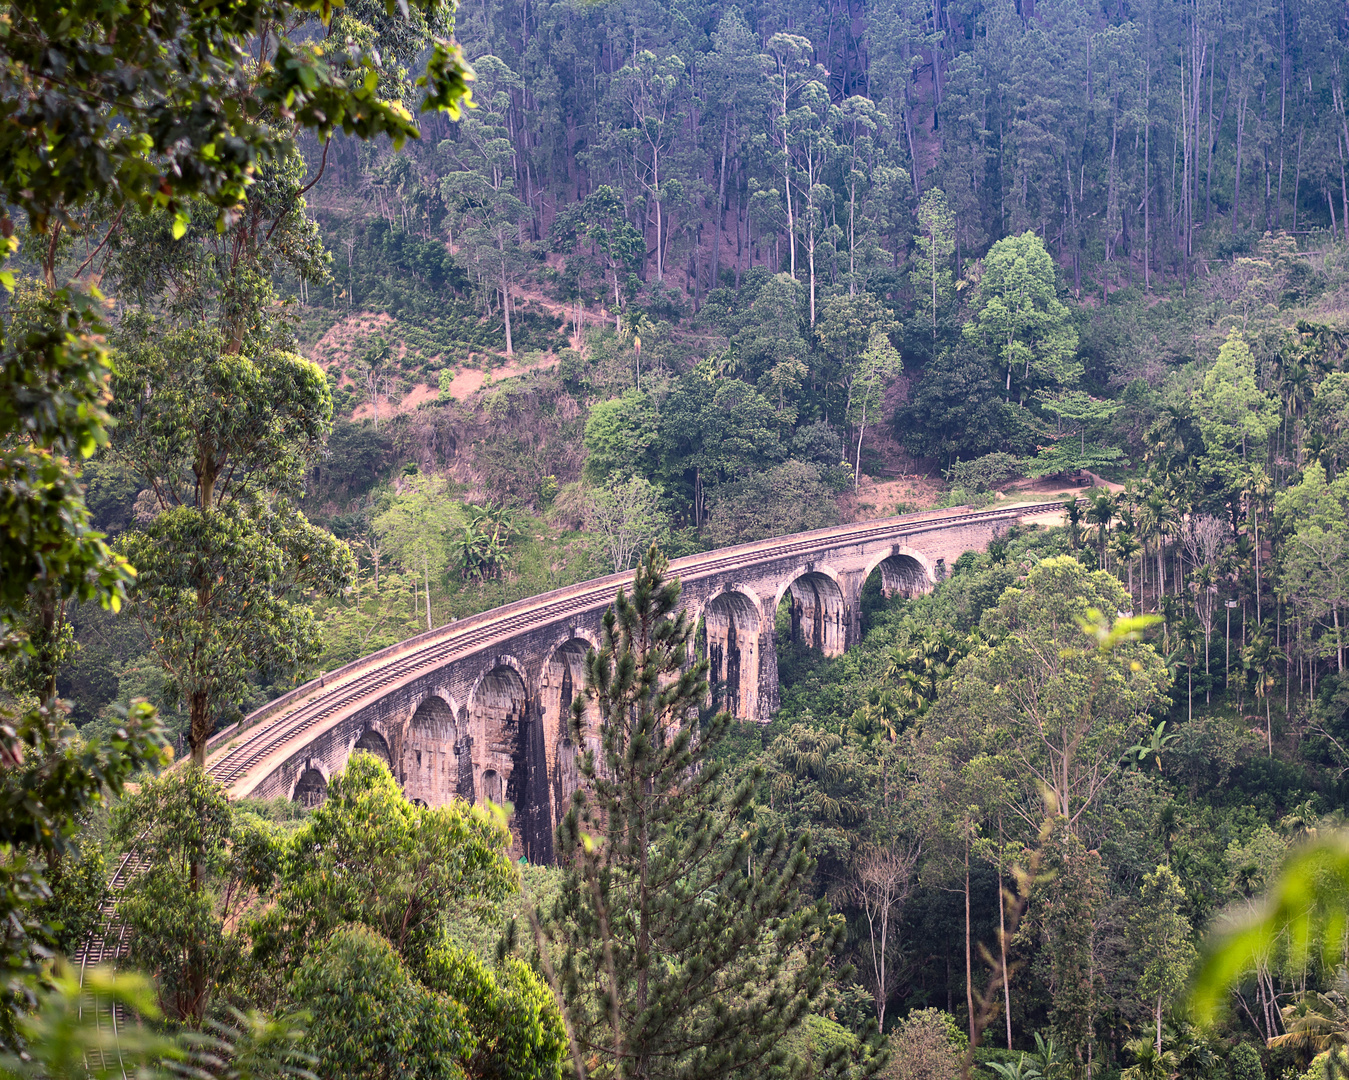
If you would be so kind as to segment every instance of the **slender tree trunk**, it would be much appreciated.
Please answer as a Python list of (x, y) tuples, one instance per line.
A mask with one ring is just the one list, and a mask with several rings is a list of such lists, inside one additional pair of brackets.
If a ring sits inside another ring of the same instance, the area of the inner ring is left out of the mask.
[[(999, 935), (1000, 957), (1003, 991), (1007, 1050), (1012, 1050), (1013, 1046), (1011, 1017), (1010, 1012), (1010, 974), (1008, 968), (1006, 938), (1005, 898), (1001, 874), (1001, 863), (997, 869), (997, 880), (1000, 930)], [(1002, 830), (1001, 815), (999, 821), (999, 837), (1001, 850)]]
[[(1150, 201), (1151, 191), (1150, 168), (1150, 85), (1151, 51), (1149, 50), (1145, 73), (1144, 140), (1144, 239), (1143, 245), (1145, 292), (1150, 294), (1151, 288), (1150, 269), (1151, 253)], [(1151, 34), (1149, 25), (1149, 44)]]
[(1247, 107), (1249, 92), (1244, 85), (1239, 94), (1237, 108), (1237, 135), (1235, 151), (1234, 196), (1232, 211), (1232, 229), (1235, 236), (1238, 225), (1238, 219), (1244, 134), (1244, 124), (1247, 112)]
[(428, 631), (433, 629), (430, 587), (429, 584), (429, 564), (424, 557), (424, 578), (426, 609), (426, 618)]
[(970, 877), (969, 859), (970, 851), (970, 838), (967, 826), (965, 841), (965, 867), (964, 890), (965, 912), (965, 976), (969, 1037), (972, 1042), (976, 1038), (974, 1004), (972, 980), (972, 953)]
[[(189, 730), (188, 735), (192, 764), (204, 768), (206, 758), (207, 742), (210, 732), (210, 721), (207, 692), (203, 690), (195, 690), (189, 696)], [(193, 870), (199, 869), (194, 861)]]
[(728, 110), (724, 121), (719, 176), (717, 211), (715, 217), (715, 229), (713, 239), (712, 260), (710, 289), (715, 289), (719, 286), (720, 250), (724, 219), (726, 170), (730, 117), (730, 111)]

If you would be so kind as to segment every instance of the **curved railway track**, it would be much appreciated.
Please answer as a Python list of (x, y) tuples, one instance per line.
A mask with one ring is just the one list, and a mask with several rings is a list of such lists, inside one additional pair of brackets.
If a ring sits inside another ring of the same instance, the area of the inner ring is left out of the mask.
[[(100, 910), (100, 923), (85, 940), (75, 958), (81, 986), (85, 985), (86, 972), (94, 966), (114, 963), (125, 956), (129, 945), (130, 928), (120, 917), (118, 901), (128, 882), (144, 868), (145, 861), (136, 848), (122, 856), (109, 882), (108, 890)], [(91, 1072), (116, 1069), (125, 1073), (125, 1066), (121, 1056), (119, 1033), (128, 1020), (122, 1007), (94, 994), (86, 992), (82, 995), (79, 1015), (82, 1020), (88, 1013), (96, 1030), (111, 1035), (107, 1042), (114, 1049), (92, 1051), (88, 1056), (87, 1064)]]
[[(207, 768), (228, 787), (263, 761), (340, 711), (374, 696), (393, 684), (418, 676), (513, 635), (545, 616), (550, 623), (609, 604), (617, 587), (631, 580), (630, 572), (608, 576), (518, 601), (412, 638), (358, 660), (286, 694), (209, 740), (214, 752)], [(1058, 512), (1059, 502), (935, 516), (930, 514), (832, 528), (733, 547), (675, 560), (669, 570), (686, 581), (735, 569), (757, 554), (775, 559), (816, 555), (843, 544), (895, 539), (973, 522), (1008, 521)], [(119, 915), (118, 901), (128, 882), (145, 867), (145, 859), (134, 849), (123, 856), (112, 876), (97, 928), (90, 933), (76, 957), (82, 986), (88, 969), (125, 958), (131, 930)], [(110, 1032), (113, 1050), (99, 1052), (87, 1062), (91, 1070), (125, 1071), (117, 1036), (128, 1021), (121, 1007), (89, 994), (81, 1004), (81, 1018), (88, 1009), (98, 1030)]]
[[(358, 660), (290, 692), (211, 739), (207, 770), (229, 788), (271, 757), (342, 711), (379, 695), (384, 690), (507, 639), (543, 619), (551, 623), (610, 604), (617, 588), (631, 580), (631, 572), (611, 575), (521, 600), (422, 634)], [(1010, 521), (1059, 511), (1060, 502), (958, 513), (935, 517), (927, 515), (835, 527), (721, 549), (672, 561), (670, 572), (688, 581), (736, 569), (757, 555), (777, 559), (818, 555), (847, 544), (894, 540), (972, 523)]]

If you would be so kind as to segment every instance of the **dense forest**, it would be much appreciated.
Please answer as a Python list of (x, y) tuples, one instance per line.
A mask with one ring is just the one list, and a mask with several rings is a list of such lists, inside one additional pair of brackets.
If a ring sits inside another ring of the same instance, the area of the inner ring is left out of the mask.
[[(1349, 708), (1349, 136), (1346, 8), (1309, 0), (754, 3), (547, 0), (328, 4), (245, 0), (228, 8), (148, 0), (118, 6), (18, 0), (0, 26), (0, 287), (0, 991), (0, 1075), (59, 1077), (114, 1068), (102, 1016), (126, 1017), (115, 1053), (157, 1075), (474, 1080), (885, 1077), (895, 1080), (1331, 1080), (1347, 1067)], [(511, 861), (510, 807), (410, 803), (382, 760), (356, 752), (319, 805), (235, 800), (203, 769), (207, 737), (313, 675), (498, 604), (616, 571), (632, 571), (583, 688), (604, 724), (549, 867)], [(781, 708), (766, 725), (720, 714), (667, 558), (853, 520), (1022, 500), (1061, 503), (1061, 525), (1005, 533), (917, 596), (863, 590), (860, 643), (830, 659), (793, 637), (790, 600), (776, 614)], [(118, 970), (68, 967), (115, 907), (125, 929)]]

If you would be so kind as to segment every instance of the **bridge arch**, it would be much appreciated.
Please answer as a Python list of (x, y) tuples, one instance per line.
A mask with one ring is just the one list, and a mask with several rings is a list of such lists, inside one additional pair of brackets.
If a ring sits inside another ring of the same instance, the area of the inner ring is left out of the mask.
[(763, 606), (757, 594), (748, 586), (737, 583), (722, 587), (707, 599), (701, 612), (713, 707), (726, 709), (741, 719), (756, 719), (758, 710), (761, 641), (763, 628)]
[(600, 718), (597, 704), (592, 699), (585, 702), (584, 747), (578, 748), (572, 737), (570, 718), (574, 701), (584, 697), (586, 679), (584, 663), (587, 652), (599, 646), (590, 632), (574, 627), (568, 637), (556, 641), (544, 663), (539, 682), (539, 707), (542, 724), (548, 779), (555, 821), (560, 821), (581, 781), (576, 762), (578, 749), (587, 748), (598, 751)]
[(322, 804), (326, 799), (330, 778), (327, 770), (322, 763), (313, 759), (307, 759), (292, 793), (291, 800), (308, 809), (312, 809)]
[(930, 591), (936, 579), (935, 568), (928, 556), (911, 548), (897, 546), (888, 551), (878, 555), (869, 561), (862, 576), (863, 583), (876, 571), (880, 572), (882, 589), (887, 597), (898, 595), (911, 597)]
[(552, 834), (547, 785), (547, 759), (543, 729), (523, 666), (515, 657), (498, 655), (479, 677), (470, 696), (467, 712), (469, 736), (473, 742), (472, 764), (475, 798), (510, 803), (514, 809), (509, 823), (513, 838), (511, 849), (512, 857), (523, 854), (533, 862), (552, 862)]
[(471, 748), (461, 710), (448, 693), (436, 692), (427, 695), (418, 703), (407, 723), (402, 741), (401, 768), (400, 773), (407, 798), (431, 806), (444, 805), (457, 795), (472, 800), (472, 781)]
[(513, 790), (518, 784), (517, 767), (523, 763), (523, 741), (528, 705), (528, 681), (520, 664), (513, 656), (496, 656), (478, 677), (468, 697), (467, 716), (469, 734), (478, 750), (473, 756), (474, 798), (479, 799), (491, 797), (482, 784), (483, 777), (490, 772), (500, 787), (500, 798), (492, 801), (508, 800), (517, 803)]
[(774, 602), (775, 612), (785, 598), (790, 602), (792, 640), (801, 640), (811, 647), (820, 649), (827, 657), (839, 656), (845, 651), (847, 643), (848, 608), (847, 595), (837, 573), (828, 567), (807, 566), (795, 571), (778, 590)]
[(376, 723), (372, 723), (365, 726), (354, 743), (350, 752), (365, 751), (370, 753), (380, 759), (389, 767), (391, 771), (395, 771), (394, 759), (389, 740)]

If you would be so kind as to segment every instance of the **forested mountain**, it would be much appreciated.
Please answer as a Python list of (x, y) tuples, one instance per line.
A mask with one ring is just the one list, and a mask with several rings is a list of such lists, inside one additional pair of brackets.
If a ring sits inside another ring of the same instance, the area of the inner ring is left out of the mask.
[[(465, 4), (456, 31), (477, 71), (477, 110), (460, 123), (431, 121), (421, 142), (370, 173), (381, 211), (394, 224), (425, 235), (462, 234), (474, 275), (508, 290), (548, 251), (574, 256), (560, 286), (594, 303), (635, 272), (646, 285), (676, 289), (696, 308), (709, 290), (739, 282), (751, 265), (786, 270), (811, 287), (908, 291), (904, 272), (921, 192), (942, 189), (954, 220), (956, 277), (998, 238), (1034, 229), (1064, 268), (1074, 296), (1105, 295), (1132, 282), (1189, 282), (1268, 231), (1344, 230), (1346, 125), (1343, 91), (1344, 10), (1332, 3), (973, 3), (573, 4), (537, 2), (518, 5)], [(362, 191), (367, 171), (354, 143), (328, 163), (342, 191)]]
[[(1349, 763), (1349, 136), (1346, 8), (1314, 0), (1203, 2), (653, 3), (637, 0), (183, 4), (15, 0), (0, 26), (0, 532), (0, 1044), (0, 1074), (73, 1075), (109, 1047), (91, 1032), (86, 992), (112, 996), (145, 1021), (121, 1032), (123, 1061), (174, 1061), (174, 1075), (577, 1080), (867, 1080), (1333, 1080), (1345, 1070)], [(618, 570), (636, 575), (572, 692), (602, 712), (601, 731), (571, 730), (584, 785), (556, 836), (557, 868), (511, 862), (508, 806), (411, 803), (385, 760), (356, 752), (321, 800), (235, 801), (202, 768), (210, 734), (315, 674), (494, 605)], [(885, 595), (879, 572), (861, 590), (861, 641), (829, 659), (801, 639), (790, 593), (774, 616), (782, 708), (763, 726), (715, 713), (698, 620), (681, 614), (665, 557), (867, 517), (1022, 500), (1059, 500), (1062, 525), (1002, 534), (918, 595)], [(116, 902), (130, 976), (51, 966), (86, 943)]]

